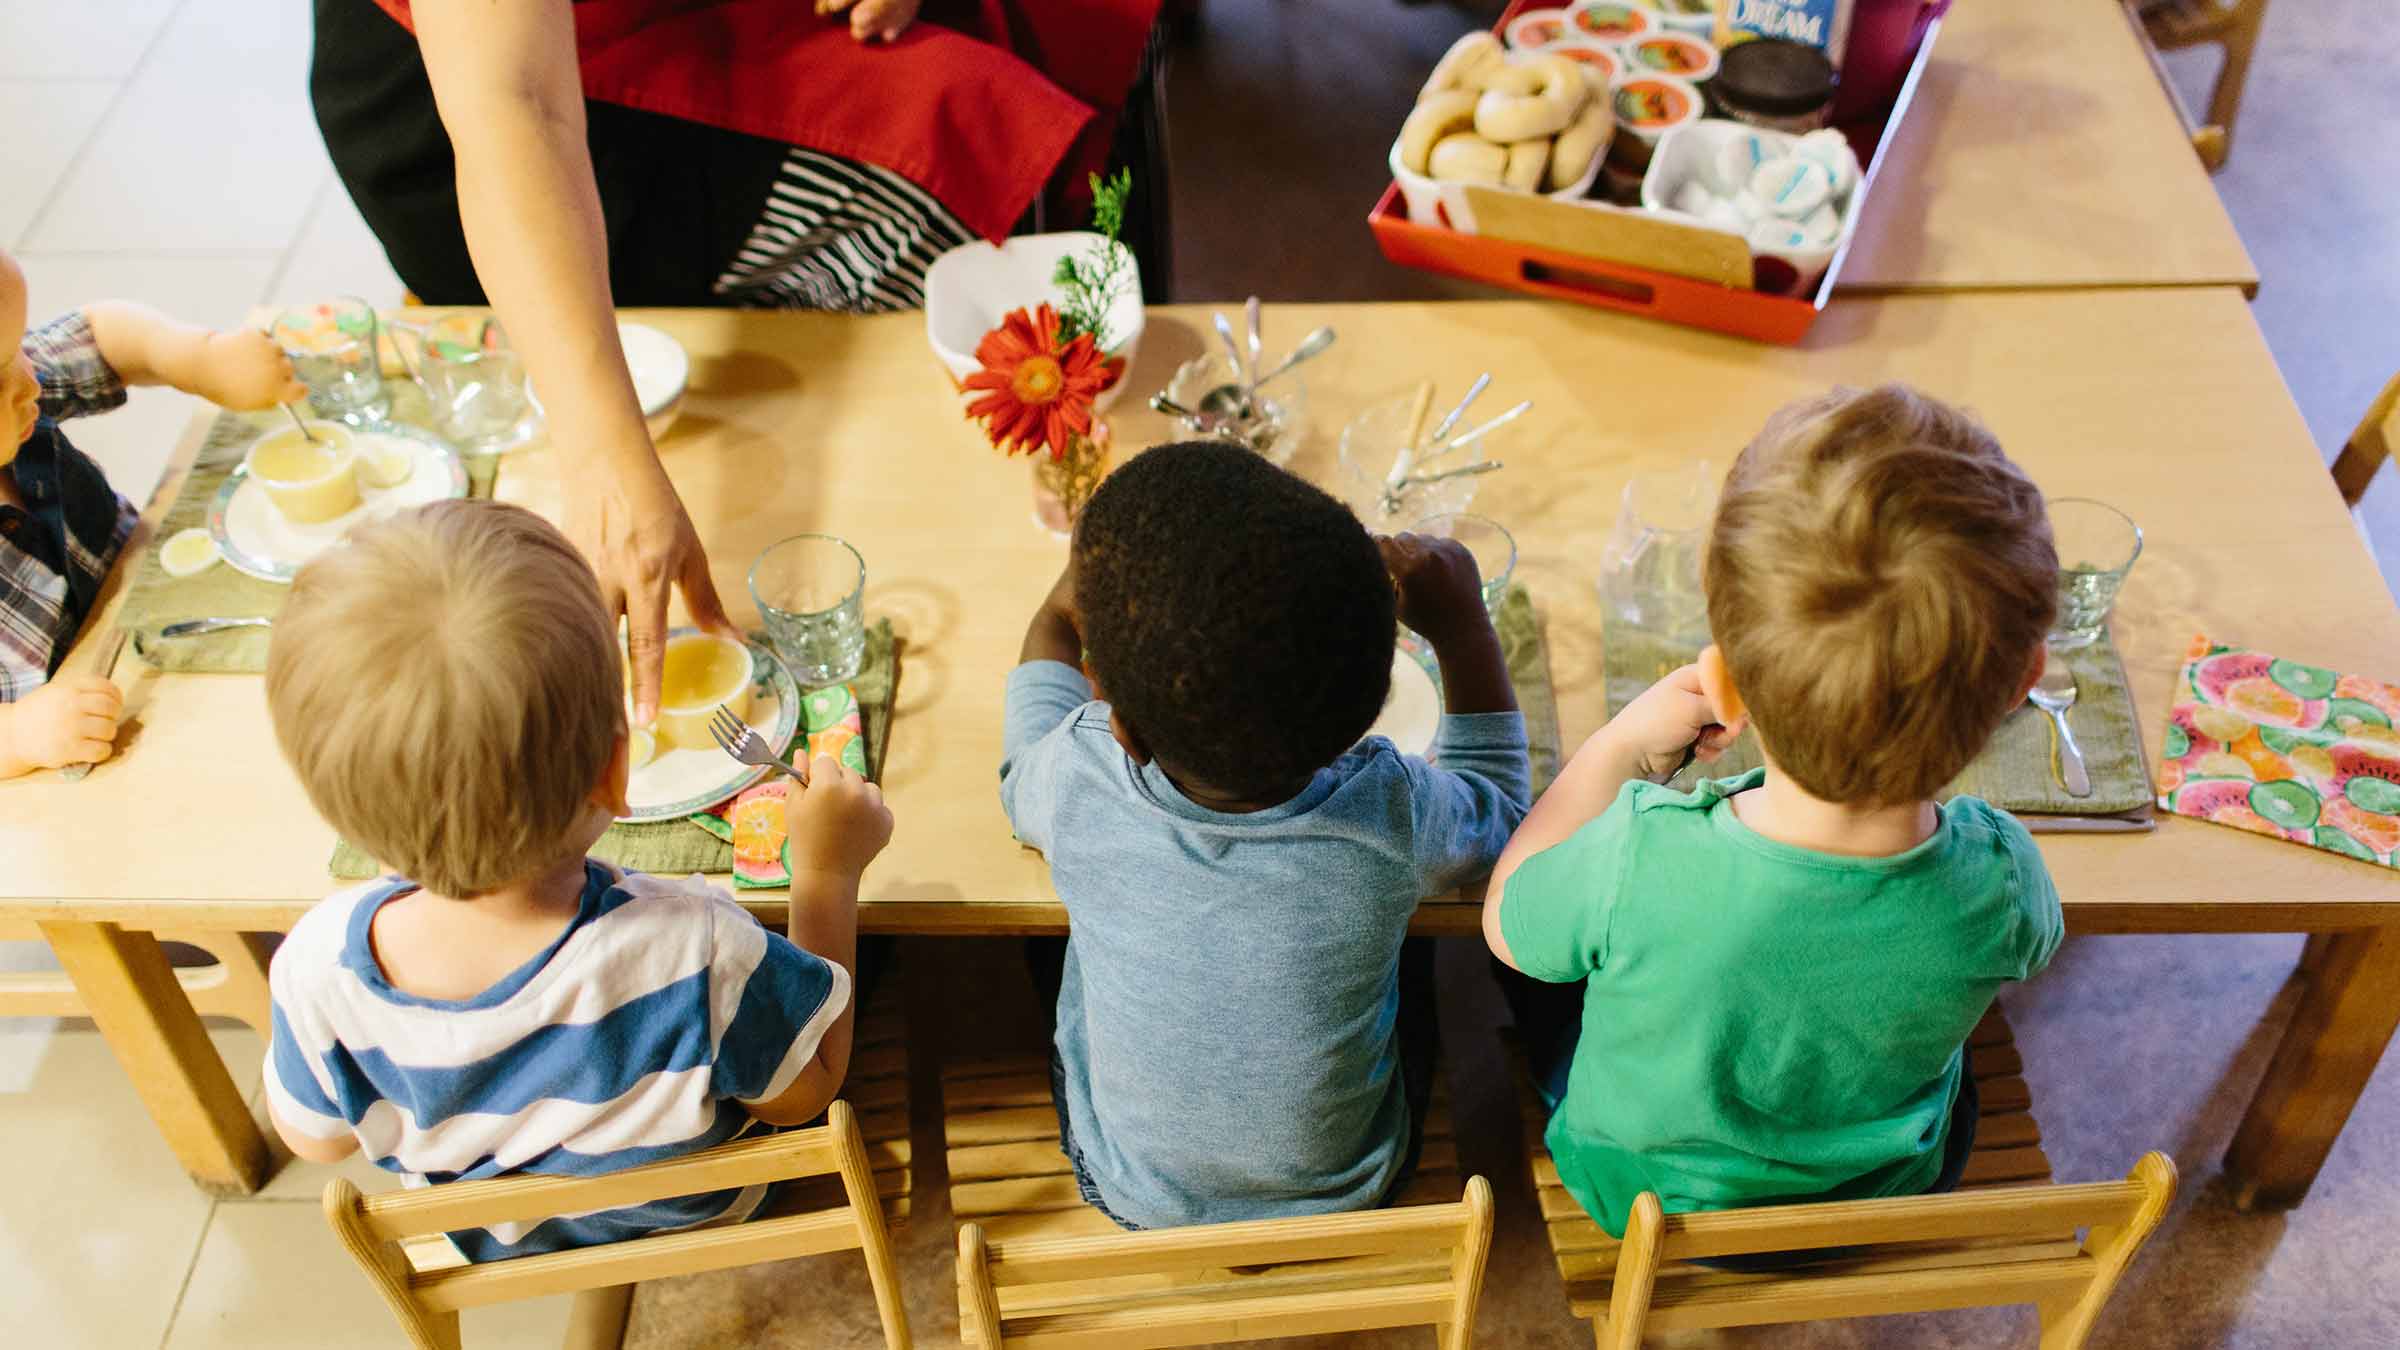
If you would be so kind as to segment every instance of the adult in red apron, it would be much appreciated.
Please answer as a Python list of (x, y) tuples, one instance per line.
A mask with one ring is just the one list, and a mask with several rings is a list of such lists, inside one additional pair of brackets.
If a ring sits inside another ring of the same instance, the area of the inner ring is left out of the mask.
[[(923, 270), (944, 248), (1078, 210), (1087, 173), (1107, 166), (1145, 89), (1159, 0), (926, 0), (919, 21), (890, 43), (854, 40), (846, 16), (818, 16), (810, 0), (316, 0), (312, 102), (338, 173), (405, 284), (430, 304), (491, 302), (544, 392), (552, 436), (592, 468), (567, 477), (567, 529), (594, 562), (605, 597), (630, 616), (639, 716), (652, 714), (670, 590), (681, 590), (696, 622), (725, 626), (702, 549), (646, 434), (610, 321), (612, 305), (746, 304), (870, 311), (920, 305)], [(1163, 232), (1164, 183), (1137, 183), (1136, 200), (1153, 204), (1136, 250)]]

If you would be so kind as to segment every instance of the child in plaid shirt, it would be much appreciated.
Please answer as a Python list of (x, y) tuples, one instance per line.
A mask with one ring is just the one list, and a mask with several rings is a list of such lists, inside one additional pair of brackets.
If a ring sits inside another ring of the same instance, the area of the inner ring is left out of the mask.
[(68, 443), (57, 423), (121, 406), (129, 385), (164, 384), (235, 409), (263, 408), (304, 394), (283, 354), (258, 332), (211, 333), (126, 302), (96, 302), (27, 332), (27, 285), (17, 262), (0, 251), (0, 353), (18, 353), (0, 367), (0, 779), (41, 768), (104, 761), (112, 752), (122, 693), (100, 673), (53, 679), (137, 519), (135, 508), (111, 488), (99, 466)]

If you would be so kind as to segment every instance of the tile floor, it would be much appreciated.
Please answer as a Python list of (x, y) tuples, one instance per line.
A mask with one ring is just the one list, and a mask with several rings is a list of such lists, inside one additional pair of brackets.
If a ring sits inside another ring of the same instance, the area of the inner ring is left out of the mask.
[[(400, 287), (331, 173), (305, 105), (306, 11), (289, 0), (0, 0), (0, 236), (31, 272), (36, 315), (109, 294), (143, 300), (193, 320), (230, 324), (256, 305), (352, 293), (390, 301)], [(2290, 939), (2113, 938), (2073, 942), (2048, 975), (2010, 1000), (2060, 1174), (2113, 1175), (2143, 1146), (2169, 1148), (2185, 1172), (2179, 1206), (2095, 1340), (2105, 1347), (2339, 1347), (2400, 1344), (2400, 1260), (2390, 1251), (2400, 1198), (2383, 1161), (2400, 1149), (2400, 1091), (2389, 1071), (2372, 1086), (2307, 1205), (2287, 1215), (2240, 1215), (2214, 1182), (2218, 1158), (2289, 1005)], [(0, 1020), (0, 1297), (11, 1347), (399, 1346), (397, 1330), (330, 1244), (313, 1202), (328, 1170), (295, 1164), (254, 1200), (217, 1203), (192, 1190), (157, 1140), (124, 1076), (83, 1022)], [(1211, 0), (1199, 41), (1179, 51), (1173, 80), (1180, 294), (1189, 297), (1389, 298), (1447, 293), (1448, 283), (1388, 267), (1358, 234), (1293, 231), (1271, 267), (1256, 252), (1255, 220), (1360, 209), (1380, 187), (1380, 152), (1417, 73), (1471, 20), (1461, 9), (1378, 0)], [(2233, 164), (2217, 181), (2266, 278), (2255, 311), (2320, 444), (2333, 446), (2400, 358), (2387, 318), (2400, 298), (2400, 195), (2377, 189), (2400, 175), (2400, 141), (2366, 130), (2400, 119), (2400, 86), (2349, 54), (2378, 49), (2378, 0), (2314, 0), (2271, 17)], [(1564, 1311), (1526, 1206), (1511, 1104), (1477, 1054), (1498, 1015), (1472, 950), (1445, 951), (1446, 1020), (1466, 1164), (1500, 1181), (1503, 1217), (1484, 1312), (1482, 1343), (1526, 1348), (1589, 1343)], [(822, 1258), (732, 1280), (671, 1282), (644, 1294), (628, 1344), (876, 1345), (853, 1260)], [(967, 1051), (996, 1031), (977, 989), (1019, 996), (1014, 957), (994, 944), (919, 943), (910, 958), (920, 1043)], [(2027, 1320), (2003, 1314), (1876, 1321), (1693, 1339), (1687, 1344), (1912, 1347), (2023, 1342)], [(76, 434), (130, 496), (147, 492), (191, 409), (182, 396), (151, 390)], [(900, 1245), (920, 1342), (952, 1341), (947, 1205), (927, 1194)], [(555, 1345), (565, 1309), (554, 1300), (468, 1316), (469, 1345)], [(255, 1090), (260, 1045), (247, 1029), (213, 1033), (242, 1085)], [(2388, 555), (2400, 544), (2400, 490), (2371, 495), (2366, 518)], [(2192, 54), (2170, 62), (2197, 98), (2210, 58)], [(0, 943), (0, 968), (41, 964), (41, 949)], [(1345, 60), (1300, 66), (1279, 53), (1339, 46)]]

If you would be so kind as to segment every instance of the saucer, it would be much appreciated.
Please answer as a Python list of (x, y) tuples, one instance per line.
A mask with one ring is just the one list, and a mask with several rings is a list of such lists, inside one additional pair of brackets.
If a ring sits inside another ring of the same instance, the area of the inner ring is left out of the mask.
[(462, 459), (447, 443), (417, 427), (379, 422), (353, 433), (362, 446), (378, 440), (406, 442), (413, 456), (413, 473), (395, 486), (380, 489), (360, 480), (360, 504), (340, 517), (314, 524), (297, 524), (286, 519), (270, 502), (263, 487), (251, 479), (245, 464), (229, 474), (208, 512), (207, 528), (227, 564), (248, 575), (271, 583), (289, 584), (300, 567), (340, 539), (353, 525), (433, 501), (464, 497), (468, 492), (468, 476)]
[[(618, 819), (623, 823), (682, 819), (724, 803), (777, 770), (743, 764), (714, 746), (703, 749), (660, 749), (652, 760), (630, 774), (627, 792), (630, 813)], [(775, 654), (764, 644), (752, 642), (753, 692), (748, 722), (773, 747), (787, 749), (800, 723), (801, 699), (799, 687)], [(698, 631), (687, 627), (674, 629), (670, 637)]]

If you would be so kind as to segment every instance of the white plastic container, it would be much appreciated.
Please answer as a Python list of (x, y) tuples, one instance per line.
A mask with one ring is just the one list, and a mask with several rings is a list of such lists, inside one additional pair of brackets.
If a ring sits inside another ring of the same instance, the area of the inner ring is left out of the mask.
[[(974, 353), (981, 340), (1010, 311), (1058, 301), (1053, 276), (1060, 258), (1089, 254), (1105, 239), (1093, 232), (1062, 232), (1009, 238), (1001, 247), (980, 240), (943, 253), (928, 270), (925, 285), (925, 314), (929, 344), (955, 380), (960, 381), (981, 367)], [(1138, 267), (1128, 255), (1124, 285), (1109, 305), (1107, 329), (1118, 341), (1108, 354), (1123, 358), (1129, 370), (1134, 363), (1145, 320)], [(1122, 378), (1095, 398), (1095, 408), (1105, 410), (1123, 393), (1127, 382)]]
[[(1831, 242), (1818, 247), (1761, 247), (1743, 233), (1716, 225), (1675, 208), (1674, 202), (1686, 184), (1696, 181), (1707, 183), (1719, 149), (1737, 138), (1752, 135), (1790, 155), (1799, 137), (1724, 119), (1705, 119), (1670, 129), (1659, 141), (1641, 185), (1642, 206), (1686, 223), (1742, 237), (1756, 259), (1772, 258), (1789, 267), (1794, 275), (1786, 286), (1760, 286), (1769, 293), (1808, 296), (1851, 234), (1856, 222), (1856, 193), (1854, 187), (1834, 202), (1841, 222)], [(1764, 275), (1761, 282), (1773, 281), (1772, 275)]]
[[(1411, 221), (1423, 225), (1444, 226), (1465, 234), (1478, 233), (1461, 183), (1440, 181), (1407, 170), (1401, 161), (1399, 140), (1395, 139), (1388, 154), (1388, 166), (1399, 187)], [(1564, 190), (1542, 194), (1554, 200), (1571, 201), (1586, 197), (1597, 178), (1608, 147), (1604, 140), (1581, 177)], [(1486, 185), (1497, 191), (1509, 190), (1495, 185)]]

